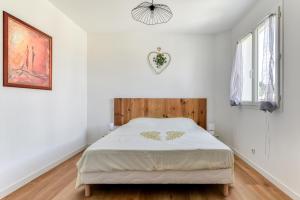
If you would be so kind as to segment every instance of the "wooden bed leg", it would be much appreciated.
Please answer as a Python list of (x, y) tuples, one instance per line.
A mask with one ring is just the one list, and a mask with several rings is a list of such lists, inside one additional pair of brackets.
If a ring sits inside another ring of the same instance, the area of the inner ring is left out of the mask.
[(91, 195), (91, 186), (87, 184), (83, 187), (85, 187), (85, 197), (90, 197)]
[(229, 194), (229, 184), (224, 184), (223, 189), (223, 194), (226, 198)]

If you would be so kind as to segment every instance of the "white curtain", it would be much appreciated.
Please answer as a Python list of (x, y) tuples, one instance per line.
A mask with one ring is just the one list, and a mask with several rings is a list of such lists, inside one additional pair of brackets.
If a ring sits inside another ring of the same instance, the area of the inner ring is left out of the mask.
[(261, 76), (261, 82), (258, 84), (262, 84), (265, 89), (263, 91), (262, 99), (260, 99), (260, 109), (267, 112), (272, 112), (278, 108), (277, 96), (276, 90), (277, 88), (275, 84), (276, 84), (275, 77), (276, 63), (275, 58), (276, 58), (275, 53), (275, 43), (276, 19), (276, 15), (271, 15), (273, 16), (268, 17), (264, 23), (264, 30), (263, 53), (263, 57), (261, 65), (262, 67), (261, 72), (260, 70)]
[(238, 44), (237, 44), (235, 57), (233, 65), (231, 77), (230, 92), (230, 102), (231, 106), (237, 106), (241, 104), (242, 99), (243, 79), (243, 60), (242, 45), (240, 41)]

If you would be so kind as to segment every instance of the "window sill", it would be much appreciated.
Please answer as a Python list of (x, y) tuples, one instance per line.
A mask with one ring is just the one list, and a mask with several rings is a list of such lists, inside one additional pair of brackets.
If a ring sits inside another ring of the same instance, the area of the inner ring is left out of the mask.
[[(239, 106), (237, 107), (240, 109), (244, 109), (257, 110), (261, 111), (260, 108), (260, 104), (258, 103), (243, 103)], [(283, 112), (282, 105), (280, 102), (278, 109), (273, 112)]]
[(260, 105), (257, 103), (242, 103), (239, 107), (239, 108), (244, 109), (250, 109), (259, 110)]

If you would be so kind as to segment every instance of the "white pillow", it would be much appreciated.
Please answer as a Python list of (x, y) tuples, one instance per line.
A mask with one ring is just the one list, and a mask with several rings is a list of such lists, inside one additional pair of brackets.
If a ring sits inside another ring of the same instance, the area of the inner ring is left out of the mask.
[(131, 126), (135, 126), (139, 127), (142, 126), (146, 128), (154, 128), (152, 129), (159, 128), (167, 128), (175, 130), (186, 130), (190, 129), (199, 128), (199, 127), (192, 119), (188, 118), (137, 118), (129, 121), (127, 125)]

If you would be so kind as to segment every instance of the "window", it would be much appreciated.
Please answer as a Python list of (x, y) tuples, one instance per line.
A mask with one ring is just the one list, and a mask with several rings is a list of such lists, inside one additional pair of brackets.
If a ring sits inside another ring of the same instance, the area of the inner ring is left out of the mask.
[(242, 93), (242, 102), (252, 102), (252, 49), (253, 39), (252, 34), (248, 34), (246, 37), (241, 40), (242, 52), (243, 73), (242, 75), (243, 79), (243, 83), (242, 88), (243, 86)]
[[(277, 50), (276, 46), (277, 44), (276, 40), (274, 40), (272, 45), (274, 48), (274, 50), (272, 54), (264, 48), (264, 43), (269, 42), (268, 38), (265, 38), (270, 36), (266, 34), (267, 30), (265, 29), (268, 29), (268, 24), (264, 21), (257, 29), (257, 42), (258, 40), (257, 49), (257, 60), (258, 58), (257, 67), (257, 84), (256, 82), (257, 88), (257, 100), (258, 102), (263, 101), (266, 97), (267, 92), (266, 91), (268, 84), (264, 78), (264, 77), (269, 75), (267, 71), (264, 71), (264, 69), (263, 65), (264, 65), (268, 64), (264, 62), (274, 62), (275, 65), (276, 54), (277, 56)], [(280, 68), (276, 67), (275, 66), (275, 70), (272, 71), (271, 78), (274, 86), (275, 86), (276, 80), (276, 76), (277, 72), (275, 71), (279, 69)], [(276, 26), (275, 19), (273, 22), (273, 27), (279, 28)], [(272, 37), (276, 38), (276, 31), (274, 31), (274, 35)], [(275, 100), (275, 92), (273, 97), (272, 95), (273, 100), (274, 98)]]
[(279, 68), (280, 60), (280, 12), (268, 16), (248, 35), (240, 40), (242, 52), (242, 65), (242, 84), (241, 105), (257, 105), (266, 102), (274, 102), (278, 105), (280, 100), (279, 95), (280, 85), (279, 81), (280, 67)]

